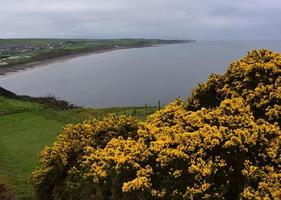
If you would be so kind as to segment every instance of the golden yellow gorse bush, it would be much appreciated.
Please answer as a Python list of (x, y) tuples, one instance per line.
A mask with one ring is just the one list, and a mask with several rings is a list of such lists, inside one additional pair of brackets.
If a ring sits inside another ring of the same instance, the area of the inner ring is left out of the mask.
[(280, 128), (281, 108), (281, 55), (267, 50), (255, 50), (242, 59), (232, 64), (225, 74), (221, 76), (212, 74), (206, 83), (199, 84), (187, 101), (177, 100), (151, 116), (143, 123), (131, 117), (119, 117), (111, 116), (101, 121), (87, 121), (82, 124), (67, 126), (54, 145), (43, 150), (41, 154), (41, 166), (33, 172), (32, 181), (39, 199), (168, 199), (281, 199), (281, 132)]
[(242, 59), (231, 64), (229, 68), (223, 76), (220, 76), (215, 74), (211, 75), (206, 83), (201, 84), (193, 90), (193, 94), (188, 100), (187, 110), (196, 110), (202, 108), (202, 107), (211, 108), (219, 105), (223, 100), (235, 97), (241, 97), (251, 106), (251, 110), (256, 118), (263, 118), (268, 121), (275, 122), (281, 123), (281, 55), (264, 49), (259, 51), (255, 50)]

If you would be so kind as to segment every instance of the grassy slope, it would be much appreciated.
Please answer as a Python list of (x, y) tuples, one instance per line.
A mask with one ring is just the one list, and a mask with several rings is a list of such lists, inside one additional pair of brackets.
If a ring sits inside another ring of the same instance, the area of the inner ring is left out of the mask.
[(10, 189), (14, 192), (19, 199), (30, 199), (32, 196), (32, 189), (27, 181), (33, 168), (36, 167), (38, 160), (37, 155), (44, 146), (52, 143), (57, 135), (65, 124), (62, 122), (55, 119), (50, 119), (44, 115), (40, 115), (40, 110), (43, 112), (43, 106), (37, 105), (27, 102), (9, 99), (8, 98), (0, 97), (0, 128), (1, 126), (0, 135), (0, 182), (6, 183)]
[(0, 181), (6, 183), (16, 195), (18, 199), (31, 199), (32, 195), (32, 189), (27, 181), (30, 174), (37, 164), (37, 154), (44, 146), (52, 143), (64, 124), (55, 120), (46, 119), (33, 113), (28, 112), (19, 113), (0, 117), (1, 134), (0, 135), (0, 165), (1, 163)]
[(37, 155), (44, 146), (52, 144), (58, 134), (67, 123), (73, 123), (80, 122), (90, 117), (103, 117), (109, 113), (124, 114), (131, 114), (137, 111), (136, 115), (143, 118), (150, 113), (155, 111), (155, 108), (118, 108), (96, 109), (74, 109), (69, 111), (55, 110), (39, 104), (26, 101), (10, 99), (6, 97), (0, 96), (0, 183), (5, 183), (15, 194), (18, 199), (33, 199), (32, 189), (28, 181), (29, 176), (38, 163)]

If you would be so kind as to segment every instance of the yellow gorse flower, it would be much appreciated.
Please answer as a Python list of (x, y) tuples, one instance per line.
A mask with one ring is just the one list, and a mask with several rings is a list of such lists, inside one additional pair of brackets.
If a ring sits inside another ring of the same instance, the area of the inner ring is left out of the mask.
[(33, 172), (32, 181), (39, 199), (168, 199), (281, 199), (281, 132), (280, 128), (281, 120), (281, 55), (267, 50), (254, 50), (245, 57), (231, 64), (223, 76), (212, 74), (207, 82), (199, 84), (193, 91), (192, 96), (185, 100), (178, 99), (147, 118), (146, 122), (141, 122), (132, 117), (121, 117), (111, 116), (101, 121), (92, 120), (79, 124), (67, 126), (52, 147), (45, 148), (41, 153), (41, 166)]

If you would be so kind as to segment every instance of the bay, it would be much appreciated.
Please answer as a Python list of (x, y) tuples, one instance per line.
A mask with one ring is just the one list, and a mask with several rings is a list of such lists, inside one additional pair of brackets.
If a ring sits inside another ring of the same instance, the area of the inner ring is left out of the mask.
[(185, 98), (191, 94), (191, 90), (200, 82), (205, 81), (211, 73), (223, 74), (231, 62), (246, 55), (248, 51), (255, 49), (267, 48), (274, 51), (281, 52), (281, 41), (227, 41), (199, 42), (195, 43), (167, 45), (153, 47), (119, 50), (97, 54), (93, 54), (69, 59), (48, 64), (48, 65), (14, 73), (3, 76), (0, 76), (0, 86), (21, 95), (42, 96), (53, 95), (57, 97), (71, 102), (77, 105), (88, 107), (140, 106), (145, 104), (156, 105), (158, 100), (163, 104), (166, 104), (178, 97)]

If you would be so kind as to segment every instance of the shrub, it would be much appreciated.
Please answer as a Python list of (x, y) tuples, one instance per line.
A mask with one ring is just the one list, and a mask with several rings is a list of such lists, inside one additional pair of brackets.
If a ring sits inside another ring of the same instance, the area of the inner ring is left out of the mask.
[(281, 86), (281, 55), (267, 50), (250, 52), (245, 58), (232, 64), (223, 76), (213, 74), (206, 83), (200, 84), (193, 92), (192, 96), (186, 101), (178, 99), (161, 110), (152, 115), (144, 122), (140, 122), (130, 117), (116, 117), (112, 116), (101, 121), (87, 121), (82, 124), (67, 126), (53, 146), (41, 151), (41, 166), (33, 172), (32, 181), (39, 199), (178, 199), (281, 199), (281, 132), (280, 128)]
[(192, 96), (188, 99), (187, 108), (189, 110), (197, 110), (203, 107), (207, 108), (211, 108), (219, 105), (221, 101), (235, 97), (242, 97), (251, 108), (255, 118), (262, 118), (268, 121), (274, 122), (278, 122), (280, 127), (281, 121), (281, 55), (264, 49), (259, 51), (255, 50), (250, 53), (245, 57), (231, 64), (229, 68), (223, 76), (215, 75), (211, 75), (206, 83), (199, 84), (199, 86), (193, 90)]
[(108, 142), (114, 138), (121, 136), (126, 139), (127, 137), (136, 138), (137, 122), (133, 117), (119, 117), (111, 116), (102, 121), (92, 120), (83, 122), (83, 124), (69, 125), (64, 129), (63, 133), (58, 136), (57, 140), (52, 147), (47, 147), (41, 152), (40, 157), (41, 167), (35, 170), (32, 175), (32, 183), (34, 184), (38, 198), (43, 200), (58, 199), (65, 196), (65, 199), (73, 199), (76, 194), (70, 192), (79, 186), (79, 180), (72, 176), (72, 172), (80, 168), (80, 161), (84, 154), (85, 148), (90, 147), (99, 149), (100, 148), (104, 148)]

